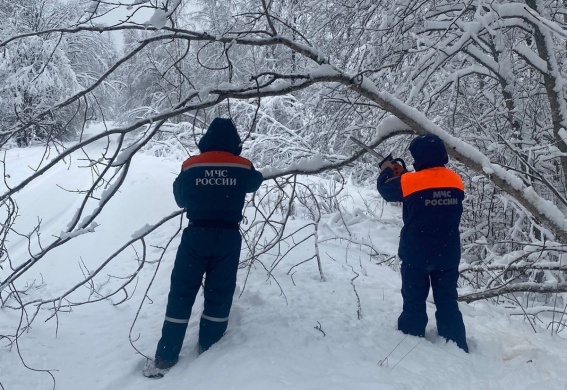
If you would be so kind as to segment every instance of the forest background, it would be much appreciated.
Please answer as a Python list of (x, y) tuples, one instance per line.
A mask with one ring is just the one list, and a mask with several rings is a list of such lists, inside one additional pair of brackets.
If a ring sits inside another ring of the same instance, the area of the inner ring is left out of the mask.
[[(487, 300), (519, 314), (532, 327), (542, 326), (554, 334), (562, 334), (567, 320), (567, 265), (563, 260), (567, 242), (567, 106), (565, 101), (567, 61), (567, 1), (513, 1), (363, 0), (359, 1), (249, 0), (216, 1), (138, 0), (127, 2), (99, 0), (0, 0), (0, 139), (4, 184), (0, 200), (0, 295), (2, 311), (16, 311), (23, 318), (15, 328), (3, 329), (0, 338), (12, 346), (46, 310), (55, 320), (59, 312), (122, 295), (127, 301), (138, 287), (138, 275), (148, 272), (147, 247), (161, 248), (162, 257), (178, 233), (152, 241), (152, 234), (173, 221), (181, 225), (183, 210), (174, 211), (134, 232), (117, 251), (55, 294), (48, 293), (49, 280), (38, 279), (33, 269), (82, 235), (96, 235), (100, 216), (128, 181), (134, 159), (141, 154), (181, 160), (196, 152), (196, 142), (214, 116), (231, 117), (240, 131), (246, 154), (265, 175), (263, 191), (246, 203), (250, 219), (242, 226), (247, 248), (241, 260), (243, 270), (256, 266), (264, 254), (284, 246), (270, 261), (276, 264), (304, 242), (309, 242), (314, 256), (301, 261), (321, 264), (317, 231), (321, 218), (340, 212), (345, 186), (374, 187), (378, 161), (348, 139), (353, 135), (383, 155), (391, 153), (412, 162), (406, 147), (415, 134), (435, 133), (445, 141), (451, 158), (450, 166), (464, 178), (467, 196), (462, 223), (462, 257), (459, 299), (463, 302)], [(17, 224), (24, 211), (19, 205), (17, 196), (72, 161), (80, 161), (85, 182), (62, 189), (79, 204), (56, 235), (45, 231), (41, 217), (31, 226)], [(43, 147), (43, 156), (24, 176), (11, 177), (10, 150)], [(109, 278), (108, 264), (132, 250), (140, 264), (133, 273), (114, 278), (102, 286), (97, 280)], [(301, 229), (287, 231), (289, 222), (300, 215), (314, 232), (306, 240)], [(315, 175), (332, 186), (302, 186), (302, 178)], [(384, 256), (373, 244), (349, 238), (354, 243), (365, 246), (371, 256)], [(92, 123), (103, 123), (104, 129), (95, 133), (87, 131)], [(391, 256), (379, 260), (395, 267), (397, 259)], [(74, 296), (86, 287), (90, 294)]]

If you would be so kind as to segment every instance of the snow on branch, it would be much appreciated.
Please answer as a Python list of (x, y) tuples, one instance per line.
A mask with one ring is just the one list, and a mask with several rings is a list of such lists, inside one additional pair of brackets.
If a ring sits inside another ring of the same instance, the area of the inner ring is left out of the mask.
[(459, 301), (468, 303), (483, 299), (487, 299), (507, 294), (522, 292), (527, 292), (544, 294), (559, 293), (563, 293), (567, 292), (567, 282), (555, 283), (550, 283), (522, 282), (500, 286), (496, 288), (472, 293), (461, 294), (458, 299)]

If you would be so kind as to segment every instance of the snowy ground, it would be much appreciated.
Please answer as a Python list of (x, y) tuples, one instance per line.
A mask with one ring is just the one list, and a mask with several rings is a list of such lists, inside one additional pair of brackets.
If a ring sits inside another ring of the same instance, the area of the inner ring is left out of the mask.
[[(253, 268), (244, 287), (246, 272), (242, 270), (227, 333), (219, 343), (198, 358), (195, 350), (196, 322), (202, 309), (202, 297), (198, 298), (179, 364), (162, 380), (148, 380), (140, 374), (145, 361), (130, 345), (129, 334), (145, 288), (157, 264), (148, 265), (140, 277), (137, 290), (132, 299), (116, 307), (109, 301), (78, 307), (47, 322), (48, 312), (42, 312), (30, 331), (20, 338), (18, 348), (8, 349), (5, 340), (0, 339), (0, 390), (53, 389), (54, 383), (46, 369), (54, 375), (56, 388), (62, 390), (128, 390), (193, 389), (228, 390), (307, 389), (311, 390), (416, 389), (456, 390), (463, 389), (567, 389), (567, 341), (539, 328), (537, 333), (519, 318), (511, 319), (504, 310), (482, 302), (461, 305), (471, 350), (468, 355), (437, 337), (434, 321), (429, 323), (426, 339), (405, 336), (394, 328), (401, 306), (399, 274), (391, 268), (377, 264), (357, 246), (343, 241), (327, 241), (320, 246), (326, 280), (321, 282), (316, 262), (312, 260), (293, 269), (291, 276), (287, 274), (291, 266), (312, 255), (311, 247), (297, 251), (274, 271), (275, 280), (268, 278), (262, 266)], [(114, 251), (135, 231), (176, 210), (170, 190), (179, 162), (147, 156), (137, 156), (126, 186), (101, 216), (96, 233), (82, 236), (38, 264), (32, 273), (46, 282), (45, 288), (30, 292), (46, 299), (69, 287), (71, 281), (81, 277), (80, 260), (90, 269)], [(62, 231), (78, 206), (76, 196), (56, 187), (79, 188), (88, 182), (76, 165), (81, 163), (76, 159), (69, 168), (63, 165), (49, 176), (43, 177), (17, 197), (22, 213), (17, 227), (23, 229), (41, 218), (43, 228), (55, 235)], [(134, 344), (143, 354), (152, 355), (161, 329), (177, 237), (160, 267), (154, 282), (131, 333)], [(369, 239), (386, 255), (395, 254), (400, 222), (400, 208), (381, 205), (376, 193), (370, 189), (362, 194), (375, 205), (378, 216), (347, 214), (348, 230), (360, 240)], [(11, 183), (17, 183), (39, 157), (40, 149), (9, 150), (7, 157)], [(11, 334), (20, 320), (20, 312), (0, 308), (0, 334)], [(127, 275), (137, 266), (133, 251), (120, 257), (111, 267), (113, 273)], [(322, 221), (321, 236), (344, 229), (339, 221), (331, 216)], [(152, 243), (161, 243), (175, 231), (177, 220), (152, 235)], [(351, 189), (351, 206), (357, 206), (359, 192)], [(13, 241), (10, 248), (26, 253), (21, 242)], [(434, 304), (429, 302), (428, 315), (434, 319)], [(292, 222), (295, 228), (306, 222), (298, 219)]]

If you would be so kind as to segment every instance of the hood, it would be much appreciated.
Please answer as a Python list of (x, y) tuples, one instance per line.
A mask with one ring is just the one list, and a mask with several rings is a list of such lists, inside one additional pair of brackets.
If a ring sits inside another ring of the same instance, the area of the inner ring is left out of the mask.
[(413, 165), (416, 171), (428, 168), (445, 166), (444, 165), (448, 163), (448, 155), (443, 142), (438, 136), (431, 134), (417, 136), (411, 143), (409, 147), (409, 150), (414, 160), (414, 164)]
[(240, 155), (242, 148), (242, 142), (239, 136), (236, 128), (231, 119), (223, 118), (215, 118), (209, 126), (204, 136), (199, 141), (198, 146), (201, 153), (213, 151), (223, 151), (231, 153), (235, 155)]

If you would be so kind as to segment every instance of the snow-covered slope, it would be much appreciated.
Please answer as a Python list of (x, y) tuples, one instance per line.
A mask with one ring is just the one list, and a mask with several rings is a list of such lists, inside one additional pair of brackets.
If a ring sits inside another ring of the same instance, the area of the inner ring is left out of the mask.
[[(227, 335), (216, 345), (198, 358), (195, 349), (198, 318), (202, 309), (202, 296), (196, 303), (180, 361), (162, 380), (149, 380), (140, 375), (145, 361), (130, 344), (129, 335), (138, 351), (151, 356), (160, 334), (169, 284), (169, 277), (178, 240), (178, 235), (160, 266), (136, 322), (132, 325), (147, 286), (157, 266), (156, 262), (145, 266), (131, 299), (116, 307), (111, 300), (77, 307), (46, 322), (50, 312), (46, 309), (11, 349), (0, 339), (0, 390), (52, 389), (69, 390), (135, 390), (186, 389), (229, 390), (308, 389), (312, 390), (413, 389), (457, 390), (462, 389), (567, 389), (567, 342), (542, 328), (537, 333), (519, 318), (510, 318), (503, 308), (496, 308), (484, 302), (461, 305), (471, 350), (469, 355), (436, 336), (433, 302), (428, 303), (429, 322), (426, 339), (407, 337), (396, 330), (396, 320), (401, 307), (400, 278), (394, 269), (377, 263), (358, 245), (345, 240), (324, 241), (319, 245), (325, 282), (321, 280), (315, 259), (289, 269), (314, 254), (310, 245), (300, 247), (276, 267), (271, 278), (259, 263), (248, 273), (241, 270)], [(46, 287), (29, 292), (45, 299), (62, 292), (82, 276), (80, 261), (90, 270), (113, 252), (135, 231), (176, 210), (170, 188), (179, 163), (149, 156), (137, 156), (127, 183), (102, 215), (95, 233), (81, 236), (40, 262), (32, 271), (38, 281), (42, 277)], [(63, 166), (51, 175), (41, 178), (29, 189), (17, 196), (23, 214), (17, 227), (23, 229), (42, 218), (42, 227), (53, 234), (62, 232), (78, 206), (76, 194), (64, 192), (56, 184), (73, 190), (84, 186), (86, 180), (74, 161), (70, 169)], [(345, 216), (349, 232), (359, 240), (371, 240), (386, 256), (395, 254), (400, 225), (400, 209), (387, 205), (376, 214), (380, 218), (354, 211), (360, 194), (381, 208), (376, 192), (350, 188), (351, 195)], [(9, 150), (7, 159), (12, 181), (16, 183), (39, 157), (40, 149)], [(113, 261), (109, 267), (115, 275), (130, 275), (138, 264), (133, 250)], [(5, 308), (0, 310), (0, 334), (13, 334), (20, 320), (20, 312)], [(330, 237), (330, 231), (346, 233), (342, 220), (331, 214), (321, 223), (321, 238)], [(152, 235), (152, 244), (162, 243), (174, 233), (179, 223), (176, 219)], [(25, 254), (22, 241), (10, 243), (12, 250)], [(291, 227), (301, 227), (306, 222), (296, 218)], [(160, 251), (148, 245), (152, 260)], [(269, 268), (272, 258), (259, 259)], [(113, 302), (120, 301), (124, 296), (115, 296)]]

